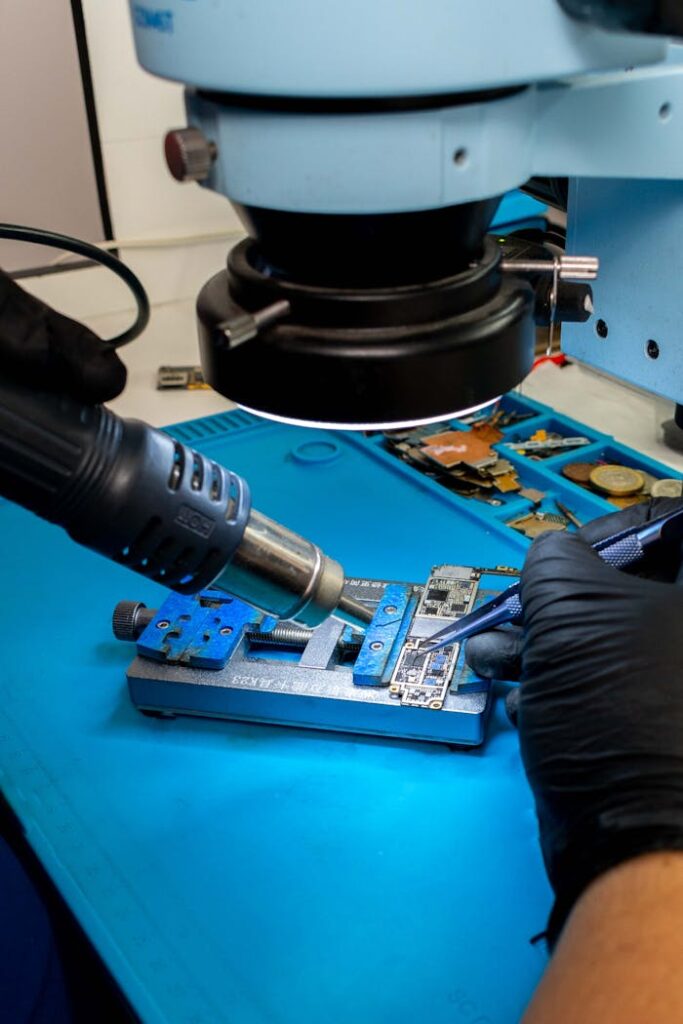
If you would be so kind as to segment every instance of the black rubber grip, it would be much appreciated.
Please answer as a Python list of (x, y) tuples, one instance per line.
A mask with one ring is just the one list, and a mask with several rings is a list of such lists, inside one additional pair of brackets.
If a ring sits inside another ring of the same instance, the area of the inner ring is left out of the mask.
[(241, 478), (165, 434), (137, 420), (124, 420), (102, 406), (87, 406), (61, 396), (39, 393), (7, 381), (0, 383), (0, 495), (65, 528), (74, 540), (182, 593), (194, 593), (211, 583), (230, 559), (242, 537), (250, 509), (249, 489)]

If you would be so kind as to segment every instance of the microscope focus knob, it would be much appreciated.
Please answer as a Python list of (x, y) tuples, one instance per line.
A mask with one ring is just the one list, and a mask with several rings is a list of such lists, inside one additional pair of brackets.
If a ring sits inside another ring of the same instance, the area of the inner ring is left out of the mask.
[(112, 626), (115, 637), (120, 640), (133, 642), (138, 639), (155, 616), (156, 611), (148, 608), (141, 602), (123, 600), (117, 604), (112, 617)]
[(169, 131), (165, 137), (164, 148), (167, 165), (173, 177), (180, 182), (193, 181), (202, 182), (209, 176), (211, 166), (217, 155), (217, 149), (214, 143), (206, 138), (201, 130), (195, 127), (188, 127)]

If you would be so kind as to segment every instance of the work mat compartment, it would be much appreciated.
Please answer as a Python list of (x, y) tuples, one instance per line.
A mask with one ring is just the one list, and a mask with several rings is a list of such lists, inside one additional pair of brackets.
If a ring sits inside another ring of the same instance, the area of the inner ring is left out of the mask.
[(545, 468), (544, 462), (534, 462), (514, 453), (510, 459), (524, 485), (523, 489), (512, 497), (517, 500), (509, 502), (495, 514), (507, 526), (525, 516), (540, 512), (542, 516), (561, 517), (565, 522), (565, 527), (571, 531), (605, 513), (605, 502), (598, 496), (575, 486), (563, 478)]
[[(659, 481), (682, 480), (681, 474), (659, 462), (637, 453), (625, 446), (613, 441), (597, 444), (552, 459), (546, 471), (560, 477), (573, 493), (580, 492), (599, 502), (605, 512), (610, 511), (648, 500), (652, 488)], [(589, 468), (608, 467), (623, 467), (624, 473), (605, 471), (599, 486), (590, 476)], [(644, 483), (643, 489), (635, 489), (636, 479), (627, 471), (637, 471)], [(608, 489), (612, 484), (614, 489), (612, 494)], [(572, 467), (576, 467), (575, 474), (571, 474)], [(629, 486), (632, 477), (633, 487)]]
[[(532, 462), (539, 461), (544, 463), (568, 454), (578, 453), (592, 444), (604, 444), (607, 440), (605, 436), (588, 429), (583, 425), (571, 419), (557, 416), (542, 415), (508, 428), (501, 428), (504, 438), (493, 446), (507, 457), (511, 451)], [(583, 440), (587, 443), (570, 448), (553, 448), (550, 443), (545, 451), (524, 450), (524, 444), (535, 438), (537, 444), (543, 444), (544, 440), (550, 442), (556, 435), (564, 441), (574, 438)], [(518, 445), (512, 449), (507, 445)]]

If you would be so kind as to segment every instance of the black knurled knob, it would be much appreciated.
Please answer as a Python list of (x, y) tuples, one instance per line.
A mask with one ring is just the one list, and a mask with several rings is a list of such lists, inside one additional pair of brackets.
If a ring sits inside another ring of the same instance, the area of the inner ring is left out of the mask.
[(112, 619), (113, 634), (118, 640), (133, 642), (137, 640), (156, 614), (155, 610), (147, 608), (144, 603), (124, 600), (119, 602), (115, 607)]
[(215, 144), (206, 138), (201, 130), (195, 127), (188, 127), (169, 131), (165, 137), (164, 148), (167, 165), (173, 177), (180, 182), (195, 181), (204, 181), (209, 175), (212, 163), (216, 159), (217, 151)]

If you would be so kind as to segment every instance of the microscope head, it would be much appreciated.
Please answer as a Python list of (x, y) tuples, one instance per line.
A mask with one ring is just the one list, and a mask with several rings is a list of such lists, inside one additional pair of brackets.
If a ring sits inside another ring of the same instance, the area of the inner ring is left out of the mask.
[(198, 181), (230, 198), (249, 236), (228, 254), (227, 267), (207, 282), (198, 299), (200, 346), (206, 379), (217, 390), (249, 410), (288, 421), (366, 428), (435, 421), (492, 402), (530, 371), (534, 355), (536, 294), (527, 277), (504, 268), (499, 244), (486, 234), (501, 196), (539, 172), (534, 163), (539, 84), (567, 76), (661, 60), (667, 45), (655, 37), (607, 32), (569, 17), (557, 0), (526, 0), (514, 5), (488, 0), (429, 0), (397, 9), (393, 0), (350, 0), (323, 4), (314, 20), (307, 0), (246, 5), (231, 0), (212, 6), (169, 0), (163, 13), (132, 5), (138, 58), (149, 71), (185, 82), (189, 128), (168, 133), (166, 160), (177, 179)]

